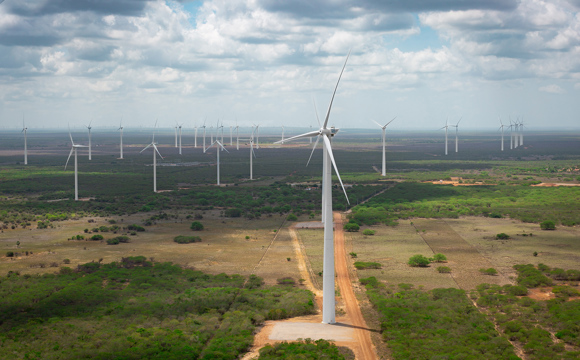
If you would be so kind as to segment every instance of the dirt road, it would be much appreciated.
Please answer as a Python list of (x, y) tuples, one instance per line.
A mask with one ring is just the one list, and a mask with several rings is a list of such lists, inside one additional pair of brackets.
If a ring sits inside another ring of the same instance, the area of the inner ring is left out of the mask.
[(347, 314), (350, 318), (352, 325), (355, 329), (355, 335), (360, 346), (360, 358), (367, 360), (377, 359), (376, 353), (370, 335), (370, 331), (363, 317), (357, 300), (353, 290), (351, 281), (348, 270), (347, 261), (347, 255), (345, 245), (345, 240), (342, 215), (338, 212), (333, 213), (335, 228), (334, 236), (335, 244), (335, 264), (336, 278), (340, 291), (341, 296), (345, 304)]

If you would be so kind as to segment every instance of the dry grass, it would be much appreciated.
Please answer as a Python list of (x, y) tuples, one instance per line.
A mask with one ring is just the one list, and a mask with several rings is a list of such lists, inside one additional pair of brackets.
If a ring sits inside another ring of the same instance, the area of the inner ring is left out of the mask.
[[(53, 261), (62, 266), (75, 267), (79, 264), (101, 259), (105, 262), (120, 261), (122, 257), (140, 255), (151, 257), (160, 262), (168, 261), (214, 274), (221, 273), (249, 275), (254, 270), (269, 283), (273, 283), (278, 277), (289, 276), (299, 279), (299, 273), (296, 265), (285, 259), (294, 256), (288, 234), (278, 237), (268, 252), (266, 252), (284, 218), (276, 216), (253, 220), (222, 218), (217, 211), (207, 211), (201, 221), (206, 228), (200, 232), (193, 232), (188, 228), (193, 220), (186, 220), (184, 215), (180, 215), (180, 220), (165, 221), (146, 228), (147, 232), (141, 232), (136, 236), (131, 236), (131, 242), (112, 246), (100, 241), (67, 241), (72, 235), (83, 234), (83, 229), (107, 225), (106, 219), (95, 218), (96, 223), (88, 223), (86, 219), (55, 223), (58, 227), (54, 229), (28, 229), (6, 230), (0, 234), (0, 274), (5, 274), (9, 271), (19, 271), (23, 274), (52, 272), (59, 269), (48, 267)], [(202, 243), (178, 244), (172, 240), (176, 235), (201, 235)], [(140, 224), (145, 215), (125, 217), (123, 222), (117, 219), (119, 225)], [(32, 251), (34, 255), (23, 255), (13, 259), (5, 257), (6, 251), (16, 251), (22, 254), (26, 251)], [(120, 234), (101, 233), (107, 239)], [(72, 262), (68, 265), (64, 265), (63, 260), (68, 258)], [(21, 242), (20, 248), (16, 249), (16, 240)], [(41, 263), (46, 264), (45, 268), (37, 267)], [(263, 256), (262, 265), (256, 267)], [(275, 270), (274, 264), (278, 264), (279, 268)]]

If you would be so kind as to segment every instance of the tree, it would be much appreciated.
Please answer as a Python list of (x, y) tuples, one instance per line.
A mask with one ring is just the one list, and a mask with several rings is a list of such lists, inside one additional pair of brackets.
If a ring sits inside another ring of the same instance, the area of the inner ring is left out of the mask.
[(354, 223), (348, 223), (343, 226), (344, 230), (348, 232), (355, 232), (359, 231), (360, 227), (358, 224)]
[(286, 219), (288, 221), (294, 221), (298, 220), (297, 216), (294, 214), (289, 214)]
[(373, 235), (375, 234), (375, 230), (367, 229), (366, 228), (363, 232), (363, 235)]
[(192, 222), (192, 223), (190, 227), (191, 230), (196, 231), (200, 231), (204, 229), (204, 225), (197, 221)]
[(437, 262), (439, 263), (444, 262), (448, 261), (447, 260), (446, 256), (440, 253), (436, 254), (435, 254), (433, 258), (431, 259), (433, 262)]
[(429, 258), (419, 254), (413, 256), (409, 259), (408, 264), (413, 267), (427, 267), (430, 263), (430, 262)]
[(510, 239), (510, 236), (504, 233), (498, 233), (500, 234), (496, 234), (496, 239)]
[(440, 266), (436, 268), (439, 273), (451, 273), (451, 268), (450, 268), (446, 266)]
[(556, 229), (555, 224), (553, 221), (547, 220), (541, 223), (540, 222), (540, 226), (542, 230), (554, 230)]

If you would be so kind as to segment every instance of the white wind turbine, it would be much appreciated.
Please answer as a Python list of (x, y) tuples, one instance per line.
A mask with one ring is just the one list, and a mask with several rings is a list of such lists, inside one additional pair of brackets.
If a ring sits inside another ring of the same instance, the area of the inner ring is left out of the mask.
[[(224, 150), (229, 153), (222, 144), (217, 138), (217, 134), (216, 136), (216, 140), (208, 147), (208, 149), (216, 145), (217, 167), (217, 184), (219, 187), (220, 183), (220, 152), (222, 151)], [(221, 147), (221, 151), (220, 151), (220, 149)]]
[(177, 149), (178, 145), (178, 124), (176, 120), (175, 133), (175, 146)]
[(74, 143), (69, 127), (69, 136), (71, 140), (71, 152), (70, 152), (65, 165), (64, 170), (66, 170), (69, 160), (74, 151), (74, 162), (75, 168), (74, 172), (75, 184), (75, 201), (78, 201), (78, 164), (77, 149), (82, 148), (89, 147), (87, 146), (74, 144)]
[(501, 126), (500, 127), (498, 130), (501, 130), (501, 151), (504, 151), (504, 127), (506, 127), (501, 120), (501, 118), (499, 118)]
[(284, 126), (282, 126), (282, 133), (281, 142), (279, 143), (283, 144), (284, 142)]
[(236, 149), (239, 150), (239, 127), (237, 123), (237, 120), (236, 122)]
[[(224, 141), (223, 140), (223, 135), (224, 135), (223, 131), (224, 127), (223, 124), (223, 120), (221, 126), (218, 127), (218, 131), (216, 133), (216, 141), (221, 128), (221, 139), (220, 143), (222, 144), (222, 151), (224, 150), (223, 145)], [(219, 125), (219, 122), (218, 123)]]
[(250, 180), (253, 180), (253, 157), (255, 157), (254, 148), (253, 150), (254, 138), (254, 132), (252, 132), (250, 139)]
[(92, 153), (91, 136), (91, 129), (92, 129), (91, 125), (92, 121), (91, 121), (88, 126), (86, 126), (88, 130), (89, 146), (88, 144), (89, 152), (89, 160), (92, 160)]
[(182, 127), (183, 123), (181, 124), (177, 124), (179, 133), (179, 155), (182, 155)]
[(197, 148), (197, 139), (198, 131), (198, 127), (196, 124), (194, 127), (195, 134), (194, 137), (194, 147)]
[(458, 126), (462, 118), (460, 118), (460, 119), (456, 125), (449, 125), (456, 128), (455, 143), (455, 151), (457, 154), (458, 150)]
[(119, 132), (120, 130), (120, 158), (118, 159), (123, 159), (123, 130), (122, 121), (121, 119), (120, 126), (118, 129)]
[(396, 119), (396, 117), (390, 121), (384, 125), (384, 126), (373, 120), (381, 129), (382, 127), (382, 176), (386, 176), (386, 128), (390, 123)]
[(514, 149), (518, 147), (518, 124), (517, 120), (513, 122), (513, 127), (512, 136), (514, 145), (513, 146)]
[(307, 137), (318, 137), (313, 148), (313, 153), (320, 138), (323, 138), (323, 205), (325, 209), (323, 213), (324, 221), (324, 251), (323, 274), (323, 309), (322, 322), (330, 324), (335, 323), (335, 282), (334, 259), (333, 217), (332, 210), (332, 199), (331, 188), (332, 190), (331, 163), (334, 168), (346, 197), (346, 192), (342, 183), (334, 158), (331, 145), (331, 139), (338, 131), (338, 129), (327, 127), (332, 104), (341, 78), (349, 56), (347, 56), (333, 93), (324, 122), (321, 126), (319, 130), (291, 137), (285, 140), (285, 142)]
[(152, 138), (152, 142), (143, 149), (140, 153), (141, 153), (150, 147), (153, 147), (153, 189), (156, 194), (157, 192), (157, 183), (156, 170), (157, 162), (156, 158), (157, 154), (159, 155), (162, 160), (163, 158), (159, 151), (158, 152), (157, 144), (154, 139), (155, 130), (157, 123), (157, 121), (155, 124), (153, 133)]
[(523, 121), (523, 116), (522, 119), (520, 122), (520, 144), (518, 145), (523, 146), (523, 130), (524, 126)]
[(202, 127), (203, 129), (203, 151), (205, 154), (206, 150), (206, 127), (205, 122), (206, 122), (204, 119), (204, 123)]
[(448, 122), (448, 118), (446, 121), (446, 125), (438, 130), (445, 129), (445, 155), (448, 155), (448, 126), (449, 128)]
[(23, 127), (22, 132), (24, 135), (24, 165), (26, 165), (28, 164), (27, 155), (27, 127), (25, 126), (24, 117), (23, 115)]
[(230, 146), (234, 145), (233, 144), (233, 126), (230, 125)]
[[(309, 138), (310, 144), (312, 144), (312, 137)], [(310, 125), (310, 131), (312, 131), (312, 125)]]
[[(213, 126), (210, 126), (209, 130), (210, 134), (210, 144), (213, 144), (214, 140), (213, 142)], [(217, 136), (216, 134), (216, 138), (217, 140)]]

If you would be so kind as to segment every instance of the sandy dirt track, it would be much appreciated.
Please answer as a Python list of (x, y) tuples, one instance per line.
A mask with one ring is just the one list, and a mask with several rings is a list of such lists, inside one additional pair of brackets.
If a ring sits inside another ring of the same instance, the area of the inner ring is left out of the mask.
[(334, 212), (333, 217), (334, 217), (335, 231), (334, 235), (335, 245), (335, 263), (336, 279), (340, 290), (341, 296), (345, 304), (347, 314), (350, 318), (352, 325), (355, 329), (355, 337), (358, 343), (360, 354), (355, 352), (357, 358), (370, 360), (378, 358), (370, 337), (370, 331), (364, 319), (357, 300), (353, 290), (351, 281), (348, 270), (347, 259), (348, 254), (346, 253), (342, 214), (338, 212)]

